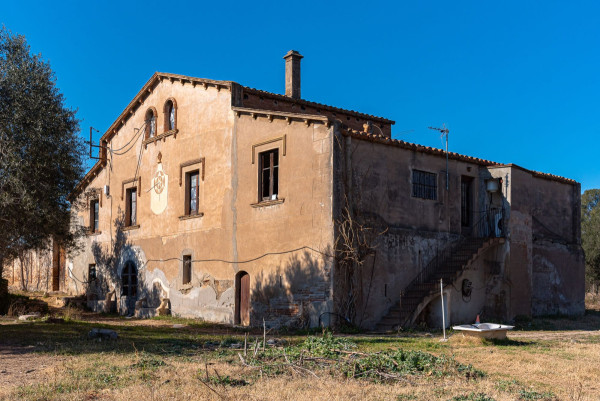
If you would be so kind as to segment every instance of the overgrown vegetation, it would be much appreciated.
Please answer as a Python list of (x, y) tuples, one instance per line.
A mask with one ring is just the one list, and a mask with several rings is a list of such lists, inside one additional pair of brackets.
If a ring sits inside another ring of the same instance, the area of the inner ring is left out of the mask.
[[(369, 399), (473, 401), (532, 400), (595, 400), (587, 388), (595, 383), (595, 367), (600, 361), (600, 343), (596, 331), (548, 332), (560, 337), (543, 339), (547, 332), (529, 330), (512, 333), (515, 337), (505, 341), (468, 341), (455, 334), (449, 342), (439, 342), (439, 336), (416, 331), (396, 336), (375, 337), (367, 335), (343, 336), (330, 332), (307, 334), (254, 331), (245, 332), (204, 322), (173, 317), (139, 321), (74, 311), (82, 315), (56, 323), (56, 317), (70, 315), (61, 311), (54, 316), (32, 322), (15, 323), (14, 319), (0, 318), (0, 347), (13, 347), (31, 358), (19, 370), (33, 372), (9, 382), (5, 381), (13, 372), (0, 364), (8, 372), (0, 375), (0, 399), (49, 400), (112, 399), (116, 400), (203, 399), (227, 400), (248, 399), (316, 399), (329, 401), (337, 399)], [(552, 317), (552, 327), (570, 324), (584, 329), (584, 323), (596, 327), (598, 322), (587, 317), (571, 319)], [(89, 339), (88, 333), (94, 326), (117, 330), (119, 337), (115, 340)], [(546, 325), (545, 320), (532, 319), (530, 323), (535, 327)]]
[[(46, 247), (53, 238), (67, 248), (74, 245), (80, 230), (70, 230), (70, 206), (67, 197), (83, 175), (83, 142), (78, 135), (79, 125), (75, 111), (66, 107), (64, 97), (56, 86), (56, 80), (50, 65), (38, 55), (32, 54), (24, 36), (14, 35), (4, 27), (0, 27), (0, 224), (2, 228), (0, 239), (0, 278), (2, 278), (4, 262), (15, 257), (20, 258), (23, 269), (27, 251)], [(20, 284), (25, 287), (23, 270)]]
[(581, 198), (581, 235), (582, 247), (585, 253), (586, 273), (586, 280), (588, 285), (597, 293), (600, 285), (600, 207), (600, 189), (591, 189), (585, 191)]

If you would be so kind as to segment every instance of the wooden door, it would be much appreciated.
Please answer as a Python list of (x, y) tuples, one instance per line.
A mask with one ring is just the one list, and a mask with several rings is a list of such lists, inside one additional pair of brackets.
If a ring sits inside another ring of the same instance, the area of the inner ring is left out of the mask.
[(248, 273), (242, 271), (237, 274), (236, 279), (236, 299), (235, 316), (234, 320), (235, 324), (240, 324), (246, 326), (250, 324), (249, 314), (250, 310), (250, 278)]

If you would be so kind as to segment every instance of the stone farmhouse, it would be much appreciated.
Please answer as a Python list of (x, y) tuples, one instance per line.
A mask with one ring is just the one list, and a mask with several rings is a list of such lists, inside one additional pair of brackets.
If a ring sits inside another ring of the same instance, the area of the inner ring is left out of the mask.
[(60, 288), (74, 294), (86, 294), (90, 307), (142, 317), (170, 311), (177, 315), (236, 325), (313, 326), (341, 323), (348, 320), (367, 329), (388, 330), (420, 322), (440, 326), (441, 279), (448, 324), (472, 322), (476, 315), (505, 322), (519, 315), (576, 314), (584, 313), (584, 258), (580, 243), (580, 184), (565, 178), (392, 139), (392, 120), (303, 100), (300, 93), (300, 53), (291, 50), (285, 57), (285, 95), (266, 92), (234, 83), (156, 72), (100, 138), (99, 159), (72, 193), (74, 220), (89, 229), (81, 252), (55, 259), (56, 276), (63, 275)]

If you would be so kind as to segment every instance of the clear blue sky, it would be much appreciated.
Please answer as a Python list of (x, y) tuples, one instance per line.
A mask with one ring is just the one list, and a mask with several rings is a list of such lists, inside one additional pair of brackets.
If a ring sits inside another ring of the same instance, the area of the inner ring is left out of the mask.
[(10, 31), (24, 35), (33, 49), (50, 62), (69, 106), (77, 108), (84, 134), (91, 125), (104, 132), (155, 71), (226, 80), (277, 93), (284, 93), (284, 53), (295, 48), (305, 56), (302, 62), (302, 95), (305, 99), (395, 119), (394, 138), (442, 148), (440, 136), (426, 128), (446, 123), (450, 130), (450, 150), (465, 154), (573, 178), (582, 183), (582, 190), (600, 187), (600, 1), (517, 1), (495, 2), (484, 1), (310, 2), (267, 2), (87, 1), (20, 1), (2, 2), (0, 20)]

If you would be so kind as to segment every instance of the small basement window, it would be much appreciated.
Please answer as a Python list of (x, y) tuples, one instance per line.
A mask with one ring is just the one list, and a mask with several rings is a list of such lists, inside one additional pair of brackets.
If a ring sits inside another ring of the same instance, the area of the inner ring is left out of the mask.
[(192, 260), (191, 255), (184, 255), (183, 258), (183, 265), (182, 280), (182, 284), (190, 284), (191, 282), (192, 270)]
[(259, 154), (259, 201), (276, 200), (278, 195), (278, 163), (279, 149), (271, 149), (273, 150), (266, 151)]
[(133, 187), (126, 190), (126, 207), (125, 226), (135, 226), (137, 223), (137, 188)]
[(415, 197), (424, 199), (435, 200), (437, 199), (437, 174), (418, 170), (413, 170), (412, 177), (412, 196)]

